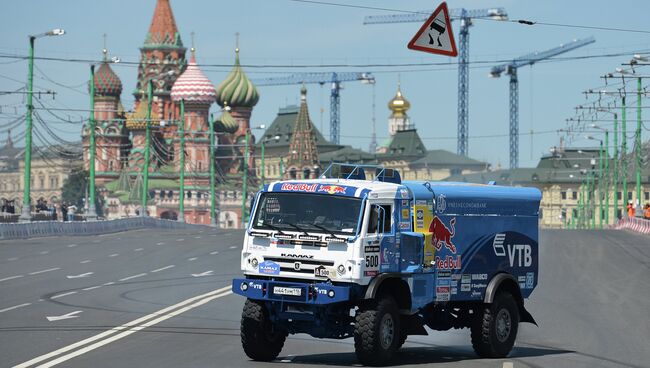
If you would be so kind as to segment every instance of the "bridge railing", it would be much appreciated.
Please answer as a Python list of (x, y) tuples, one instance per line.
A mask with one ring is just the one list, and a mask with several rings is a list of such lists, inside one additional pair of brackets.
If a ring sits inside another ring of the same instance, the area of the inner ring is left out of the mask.
[(71, 236), (80, 235), (94, 235), (112, 233), (141, 228), (187, 229), (205, 229), (206, 225), (189, 224), (176, 221), (147, 217), (135, 217), (123, 219), (87, 222), (85, 221), (69, 222), (49, 221), (44, 221), (25, 223), (0, 223), (0, 240), (6, 240), (63, 235)]
[(638, 218), (635, 217), (631, 218), (623, 218), (618, 221), (614, 227), (616, 229), (628, 229), (637, 232), (645, 234), (650, 234), (650, 220), (646, 219)]

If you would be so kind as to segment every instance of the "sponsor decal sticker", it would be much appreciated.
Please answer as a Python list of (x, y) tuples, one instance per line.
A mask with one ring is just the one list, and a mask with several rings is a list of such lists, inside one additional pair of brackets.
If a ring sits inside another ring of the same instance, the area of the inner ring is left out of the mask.
[(526, 279), (526, 276), (525, 276), (521, 275), (523, 276), (518, 276), (517, 279), (518, 283), (525, 283)]
[(455, 217), (450, 220), (450, 227), (448, 228), (438, 216), (433, 218), (428, 231), (432, 233), (432, 244), (436, 250), (440, 251), (443, 245), (450, 250), (450, 252), (455, 254), (457, 250), (456, 246), (453, 244), (452, 239), (455, 235), (455, 227), (456, 219)]
[(427, 203), (427, 201), (425, 200), (416, 200), (415, 203), (417, 205), (426, 205)]
[(446, 209), (446, 196), (443, 194), (439, 194), (436, 199), (436, 210), (440, 213), (444, 213), (444, 212)]
[(439, 278), (436, 283), (437, 283), (438, 286), (450, 286), (450, 279), (446, 278), (441, 279)]
[(534, 273), (532, 272), (528, 272), (526, 275), (526, 289), (532, 289), (534, 285)]
[(487, 274), (472, 274), (471, 280), (487, 280)]
[(461, 256), (457, 255), (455, 258), (451, 256), (446, 256), (446, 258), (442, 259), (438, 256), (435, 257), (435, 261), (434, 262), (437, 269), (449, 269), (447, 270), (456, 269), (461, 269), (462, 264), (461, 261)]
[(291, 191), (312, 192), (316, 192), (316, 190), (318, 186), (318, 184), (301, 184), (283, 183), (280, 189), (282, 191)]
[(402, 199), (408, 199), (409, 195), (408, 194), (408, 190), (404, 188), (402, 188), (398, 191), (400, 191), (400, 195)]
[(471, 281), (471, 275), (469, 274), (463, 274), (462, 277), (462, 281), (461, 281), (463, 284), (468, 283), (472, 282)]
[(280, 273), (280, 265), (272, 261), (264, 261), (258, 265), (258, 272), (262, 274), (273, 275), (279, 275)]
[(320, 185), (319, 189), (318, 187), (318, 192), (325, 192), (329, 194), (345, 194), (347, 188), (343, 186), (333, 185)]
[(404, 219), (408, 219), (409, 217), (409, 210), (408, 208), (404, 208), (404, 210), (403, 208), (401, 212), (402, 214), (402, 218)]
[(364, 272), (364, 276), (368, 276), (373, 277), (377, 275), (378, 273), (378, 271), (374, 270), (376, 271), (366, 271)]
[(530, 267), (532, 264), (532, 247), (528, 244), (511, 244), (506, 241), (506, 234), (499, 233), (495, 235), (493, 242), (493, 248), (495, 256), (503, 257), (507, 256), (509, 261), (510, 267)]
[(445, 270), (441, 270), (437, 272), (437, 276), (440, 278), (447, 278), (451, 277), (451, 271)]
[(467, 292), (471, 291), (471, 284), (461, 284), (461, 292)]
[(456, 295), (458, 291), (457, 287), (452, 287), (451, 289), (451, 293), (452, 295)]
[(451, 279), (455, 281), (457, 281), (461, 279), (461, 274), (455, 273), (451, 275)]
[(380, 251), (380, 249), (379, 245), (367, 245), (369, 246), (365, 246), (364, 249), (365, 253), (376, 253)]
[(487, 286), (487, 284), (483, 283), (473, 283), (472, 286), (473, 289), (485, 289)]
[(400, 229), (403, 230), (409, 230), (410, 228), (410, 223), (408, 222), (401, 222), (400, 225)]

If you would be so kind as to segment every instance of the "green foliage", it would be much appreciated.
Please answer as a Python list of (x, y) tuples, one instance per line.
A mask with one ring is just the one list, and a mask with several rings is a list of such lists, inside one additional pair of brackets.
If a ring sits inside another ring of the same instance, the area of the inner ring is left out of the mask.
[[(78, 212), (82, 212), (84, 207), (85, 196), (88, 185), (88, 177), (89, 175), (87, 171), (80, 169), (76, 169), (71, 172), (69, 176), (64, 182), (62, 189), (62, 202), (68, 205), (74, 204), (78, 208)], [(103, 214), (104, 201), (99, 194), (96, 187), (95, 194), (95, 204), (97, 215), (101, 217)]]

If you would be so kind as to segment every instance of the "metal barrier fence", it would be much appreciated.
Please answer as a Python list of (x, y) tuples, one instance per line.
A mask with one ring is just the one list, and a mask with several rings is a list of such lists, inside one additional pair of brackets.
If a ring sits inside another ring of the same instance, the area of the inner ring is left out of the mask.
[(638, 218), (634, 217), (635, 218), (626, 218), (620, 219), (614, 227), (616, 229), (628, 229), (637, 232), (645, 234), (650, 234), (650, 220)]
[(116, 220), (85, 222), (68, 222), (48, 221), (25, 223), (0, 223), (0, 240), (22, 239), (36, 237), (64, 235), (74, 236), (75, 235), (94, 235), (111, 233), (141, 228), (185, 229), (206, 229), (206, 225), (189, 224), (180, 222), (149, 217), (136, 217)]

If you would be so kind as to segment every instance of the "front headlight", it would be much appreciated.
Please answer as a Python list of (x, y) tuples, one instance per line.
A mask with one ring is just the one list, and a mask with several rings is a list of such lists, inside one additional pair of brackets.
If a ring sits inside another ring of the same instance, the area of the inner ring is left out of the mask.
[(259, 263), (259, 261), (255, 258), (254, 257), (251, 261), (251, 266), (256, 269), (258, 267)]
[(346, 270), (345, 266), (341, 264), (337, 267), (337, 271), (339, 274), (340, 275), (344, 275), (346, 271)]

